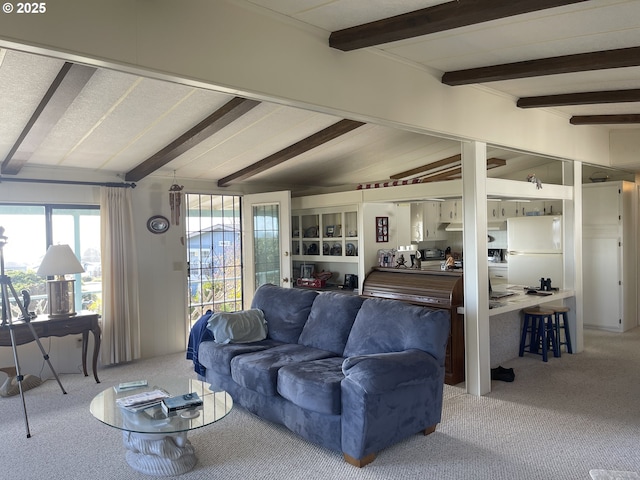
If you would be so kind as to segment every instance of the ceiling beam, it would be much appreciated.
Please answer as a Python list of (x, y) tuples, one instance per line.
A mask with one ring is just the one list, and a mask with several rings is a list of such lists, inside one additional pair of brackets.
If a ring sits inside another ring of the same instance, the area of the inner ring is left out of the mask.
[(415, 11), (336, 31), (331, 33), (329, 39), (329, 46), (344, 51), (348, 51), (415, 37), (489, 21), (551, 8), (583, 2), (587, 0), (457, 0)]
[(395, 174), (390, 176), (390, 179), (394, 180), (403, 179), (409, 177), (416, 176), (422, 173), (437, 169), (438, 168), (447, 167), (461, 162), (461, 153), (453, 156), (430, 163), (419, 167)]
[(217, 185), (220, 187), (228, 186), (231, 182), (244, 180), (269, 169), (343, 135), (365, 124), (364, 123), (345, 119), (334, 124), (261, 160), (219, 180)]
[(462, 167), (455, 167), (444, 171), (438, 172), (421, 177), (421, 182), (425, 183), (445, 180), (449, 180), (461, 177)]
[[(421, 182), (433, 182), (443, 180), (450, 180), (460, 178), (462, 173), (462, 167), (460, 166), (455, 168), (451, 168), (432, 173), (420, 178)], [(487, 170), (506, 165), (506, 160), (497, 158), (488, 158), (487, 161)]]
[(189, 130), (147, 159), (125, 174), (125, 181), (138, 181), (152, 173), (235, 121), (260, 103), (260, 102), (239, 97), (234, 98)]
[(442, 83), (453, 86), (515, 79), (549, 75), (618, 68), (640, 66), (640, 47), (629, 47), (620, 49), (568, 55), (498, 65), (446, 72), (442, 78)]
[(17, 174), (22, 168), (58, 122), (76, 98), (97, 69), (92, 67), (65, 62), (24, 128), (2, 164), (0, 170), (2, 174)]
[[(430, 178), (441, 173), (444, 174), (448, 169), (461, 164), (461, 154), (457, 154), (440, 160), (396, 174), (390, 176), (390, 179), (395, 180), (403, 179), (417, 176), (425, 172), (433, 172), (420, 177), (422, 178)], [(507, 163), (505, 160), (497, 158), (489, 158), (487, 161), (487, 170), (499, 166), (503, 166)]]
[(616, 103), (640, 102), (640, 89), (629, 89), (627, 90), (599, 91), (551, 95), (520, 98), (517, 102), (517, 106), (521, 108), (554, 107), (559, 106), (584, 105)]
[(613, 115), (599, 115), (577, 116), (571, 116), (570, 123), (574, 125), (595, 125), (618, 124), (636, 124), (640, 123), (640, 114), (615, 114)]

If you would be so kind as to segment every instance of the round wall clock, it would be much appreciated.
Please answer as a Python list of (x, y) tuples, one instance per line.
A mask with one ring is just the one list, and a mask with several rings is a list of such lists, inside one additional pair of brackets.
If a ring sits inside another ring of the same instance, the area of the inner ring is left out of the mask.
[(156, 215), (149, 218), (147, 222), (147, 227), (149, 231), (155, 234), (160, 234), (166, 232), (169, 228), (170, 225), (169, 220), (165, 217), (160, 215)]

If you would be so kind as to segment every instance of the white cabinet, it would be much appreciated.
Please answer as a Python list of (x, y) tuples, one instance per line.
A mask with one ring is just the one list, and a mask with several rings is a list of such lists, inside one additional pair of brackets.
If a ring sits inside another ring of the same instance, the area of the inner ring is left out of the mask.
[(492, 287), (496, 285), (502, 285), (507, 284), (508, 272), (508, 265), (504, 264), (498, 264), (500, 265), (493, 264), (489, 264), (488, 269), (490, 282), (491, 280)]
[(335, 284), (343, 284), (345, 274), (358, 274), (359, 244), (359, 207), (355, 205), (298, 210), (292, 211), (292, 256), (294, 272), (294, 278), (301, 276), (301, 266), (312, 265), (314, 272), (329, 271), (334, 273), (329, 282)]
[(492, 221), (501, 220), (506, 218), (506, 212), (504, 202), (497, 200), (489, 200), (487, 203), (487, 217), (488, 221)]
[(583, 322), (585, 326), (618, 332), (623, 332), (637, 326), (637, 263), (638, 259), (636, 251), (637, 205), (638, 199), (637, 186), (630, 182), (605, 182), (583, 185), (583, 285), (584, 313)]
[(441, 202), (434, 201), (423, 202), (424, 236), (423, 240), (427, 241), (438, 240), (446, 240), (447, 237), (444, 229), (440, 228), (441, 206)]
[(424, 221), (424, 204), (420, 202), (421, 203), (411, 203), (410, 210), (411, 220), (410, 224), (411, 232), (411, 241), (416, 243), (423, 241), (425, 228)]
[(451, 199), (441, 202), (440, 211), (440, 221), (444, 223), (457, 222), (462, 221), (462, 199)]
[(441, 202), (433, 201), (427, 201), (423, 202), (411, 203), (411, 242), (446, 240), (446, 233), (443, 228), (439, 228), (441, 223), (440, 218), (440, 208)]

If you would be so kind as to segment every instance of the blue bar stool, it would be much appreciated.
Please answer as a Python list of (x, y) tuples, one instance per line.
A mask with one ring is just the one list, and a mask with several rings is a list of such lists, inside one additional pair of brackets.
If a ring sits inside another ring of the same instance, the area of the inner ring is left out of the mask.
[[(519, 354), (520, 357), (524, 356), (525, 348), (529, 347), (529, 353), (540, 353), (544, 362), (548, 362), (548, 354), (549, 346), (551, 346), (555, 356), (559, 356), (558, 346), (556, 340), (554, 321), (554, 311), (549, 309), (527, 308), (522, 311), (524, 315), (524, 319), (521, 338)], [(527, 345), (527, 336), (529, 336), (529, 342)]]
[[(570, 308), (561, 306), (552, 307), (554, 312), (554, 324), (557, 348), (558, 350), (558, 355), (560, 357), (562, 345), (566, 345), (567, 353), (572, 354), (572, 347), (567, 314), (570, 310)], [(560, 331), (564, 329), (564, 341)]]

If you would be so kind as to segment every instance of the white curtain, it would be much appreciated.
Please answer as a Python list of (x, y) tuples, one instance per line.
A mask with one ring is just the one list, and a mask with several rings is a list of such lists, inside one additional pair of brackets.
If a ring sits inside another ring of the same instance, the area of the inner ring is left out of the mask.
[(140, 358), (140, 336), (138, 290), (138, 271), (131, 198), (132, 194), (131, 188), (101, 187), (101, 241), (103, 304), (101, 358), (104, 365), (116, 364)]

